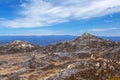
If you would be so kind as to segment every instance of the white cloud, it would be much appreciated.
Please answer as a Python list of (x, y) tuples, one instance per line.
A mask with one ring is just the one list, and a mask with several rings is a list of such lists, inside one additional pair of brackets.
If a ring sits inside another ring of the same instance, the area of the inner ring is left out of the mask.
[(92, 31), (97, 32), (101, 32), (113, 30), (120, 30), (120, 28), (112, 27), (114, 28), (94, 28), (89, 31)]
[(85, 0), (31, 0), (28, 2), (23, 3), (20, 5), (22, 9), (19, 13), (22, 17), (20, 19), (19, 17), (12, 20), (8, 20), (2, 21), (0, 19), (0, 24), (1, 26), (17, 28), (23, 27), (27, 28), (32, 27), (41, 27), (50, 25), (58, 23), (70, 21), (72, 19), (78, 20), (91, 18), (96, 17), (104, 16), (105, 15), (109, 15), (113, 13), (120, 12), (120, 0), (89, 0), (91, 1)]

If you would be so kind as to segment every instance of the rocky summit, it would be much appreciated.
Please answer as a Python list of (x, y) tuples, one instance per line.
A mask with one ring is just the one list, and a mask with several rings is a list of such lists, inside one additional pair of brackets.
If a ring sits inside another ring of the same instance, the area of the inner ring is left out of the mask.
[(0, 46), (0, 79), (3, 80), (120, 80), (120, 43), (118, 42), (111, 41), (97, 37), (88, 33), (84, 33), (84, 34), (77, 38), (78, 39), (62, 42), (60, 42), (55, 44), (51, 44), (43, 47), (34, 45), (28, 42), (19, 41), (19, 40), (11, 42), (7, 44)]
[(20, 53), (23, 52), (21, 53), (25, 52), (29, 52), (34, 50), (38, 48), (38, 46), (31, 44), (31, 43), (18, 40), (11, 42), (4, 45), (0, 46), (0, 53), (3, 54), (9, 54), (16, 53)]

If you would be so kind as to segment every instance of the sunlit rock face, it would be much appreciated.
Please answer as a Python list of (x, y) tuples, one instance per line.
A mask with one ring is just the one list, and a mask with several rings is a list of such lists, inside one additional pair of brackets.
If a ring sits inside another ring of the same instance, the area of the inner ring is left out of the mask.
[(4, 45), (0, 47), (0, 53), (1, 51), (0, 58), (0, 79), (5, 80), (108, 80), (115, 79), (119, 80), (120, 78), (120, 44), (119, 42), (115, 42), (100, 38), (97, 37), (88, 33), (84, 33), (83, 35), (74, 40), (53, 44), (46, 46), (42, 47), (34, 45), (30, 43), (17, 40)]

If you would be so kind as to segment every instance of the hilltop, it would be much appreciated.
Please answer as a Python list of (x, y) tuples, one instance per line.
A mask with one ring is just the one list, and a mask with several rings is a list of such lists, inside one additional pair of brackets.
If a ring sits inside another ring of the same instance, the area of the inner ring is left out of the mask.
[(3, 54), (12, 54), (10, 53), (14, 54), (12, 53), (17, 53), (30, 52), (38, 48), (39, 46), (32, 44), (31, 43), (18, 40), (15, 40), (15, 41), (5, 44), (1, 46), (0, 47), (0, 53)]

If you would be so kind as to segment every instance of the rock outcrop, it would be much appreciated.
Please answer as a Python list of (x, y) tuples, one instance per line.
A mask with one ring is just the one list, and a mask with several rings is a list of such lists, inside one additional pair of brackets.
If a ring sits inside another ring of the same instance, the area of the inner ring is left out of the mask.
[(15, 53), (19, 53), (30, 52), (39, 48), (39, 46), (34, 45), (28, 42), (20, 41), (21, 40), (18, 40), (11, 42), (4, 45), (0, 46), (0, 53), (3, 54), (8, 54), (13, 53), (11, 54)]

